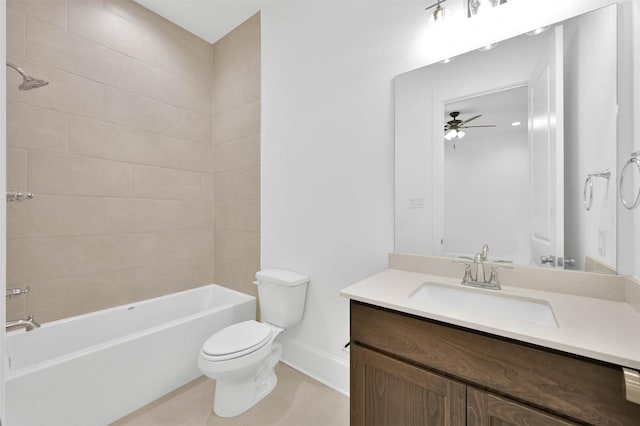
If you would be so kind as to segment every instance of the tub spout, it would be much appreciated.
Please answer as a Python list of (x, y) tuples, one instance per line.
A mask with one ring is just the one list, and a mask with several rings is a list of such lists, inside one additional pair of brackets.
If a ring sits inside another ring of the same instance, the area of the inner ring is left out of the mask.
[(26, 320), (22, 319), (14, 321), (10, 321), (5, 324), (6, 331), (19, 328), (25, 328), (27, 332), (35, 329), (40, 327), (40, 324), (33, 319), (33, 315), (29, 314)]

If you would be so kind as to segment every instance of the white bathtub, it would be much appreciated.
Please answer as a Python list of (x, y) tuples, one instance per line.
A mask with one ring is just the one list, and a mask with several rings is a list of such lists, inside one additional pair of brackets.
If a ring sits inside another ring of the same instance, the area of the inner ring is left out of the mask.
[(201, 375), (196, 363), (198, 354), (204, 341), (216, 331), (230, 324), (255, 318), (256, 298), (216, 285), (210, 285), (195, 289), (43, 324), (41, 328), (28, 332), (19, 331), (7, 334), (6, 425), (14, 426), (105, 426)]

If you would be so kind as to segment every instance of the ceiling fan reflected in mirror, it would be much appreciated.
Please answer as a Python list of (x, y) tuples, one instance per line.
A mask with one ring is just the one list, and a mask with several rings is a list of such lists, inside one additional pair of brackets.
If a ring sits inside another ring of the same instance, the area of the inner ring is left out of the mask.
[(460, 129), (474, 128), (485, 127), (496, 127), (496, 125), (481, 125), (469, 126), (466, 124), (482, 116), (482, 114), (477, 115), (465, 120), (457, 119), (461, 112), (457, 111), (454, 111), (449, 114), (452, 119), (446, 122), (444, 127), (445, 135), (445, 139), (450, 140), (455, 138), (462, 139), (465, 135), (467, 133)]

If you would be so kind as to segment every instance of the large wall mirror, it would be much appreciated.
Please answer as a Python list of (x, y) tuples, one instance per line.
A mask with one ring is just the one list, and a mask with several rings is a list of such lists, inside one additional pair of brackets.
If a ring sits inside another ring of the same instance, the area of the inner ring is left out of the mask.
[(436, 63), (395, 77), (396, 154), (395, 251), (404, 253), (470, 258), (486, 244), (489, 248), (489, 260), (539, 266), (616, 273), (617, 81), (617, 10), (615, 4), (538, 31), (503, 41), (487, 49), (466, 53), (447, 63)]

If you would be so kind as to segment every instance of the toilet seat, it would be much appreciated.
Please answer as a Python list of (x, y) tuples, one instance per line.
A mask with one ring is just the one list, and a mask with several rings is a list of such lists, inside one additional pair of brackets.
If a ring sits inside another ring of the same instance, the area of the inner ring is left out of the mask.
[(202, 347), (202, 351), (208, 361), (223, 361), (241, 357), (256, 351), (268, 343), (271, 339), (272, 329), (267, 325), (253, 320), (233, 324), (217, 332), (208, 339)]

